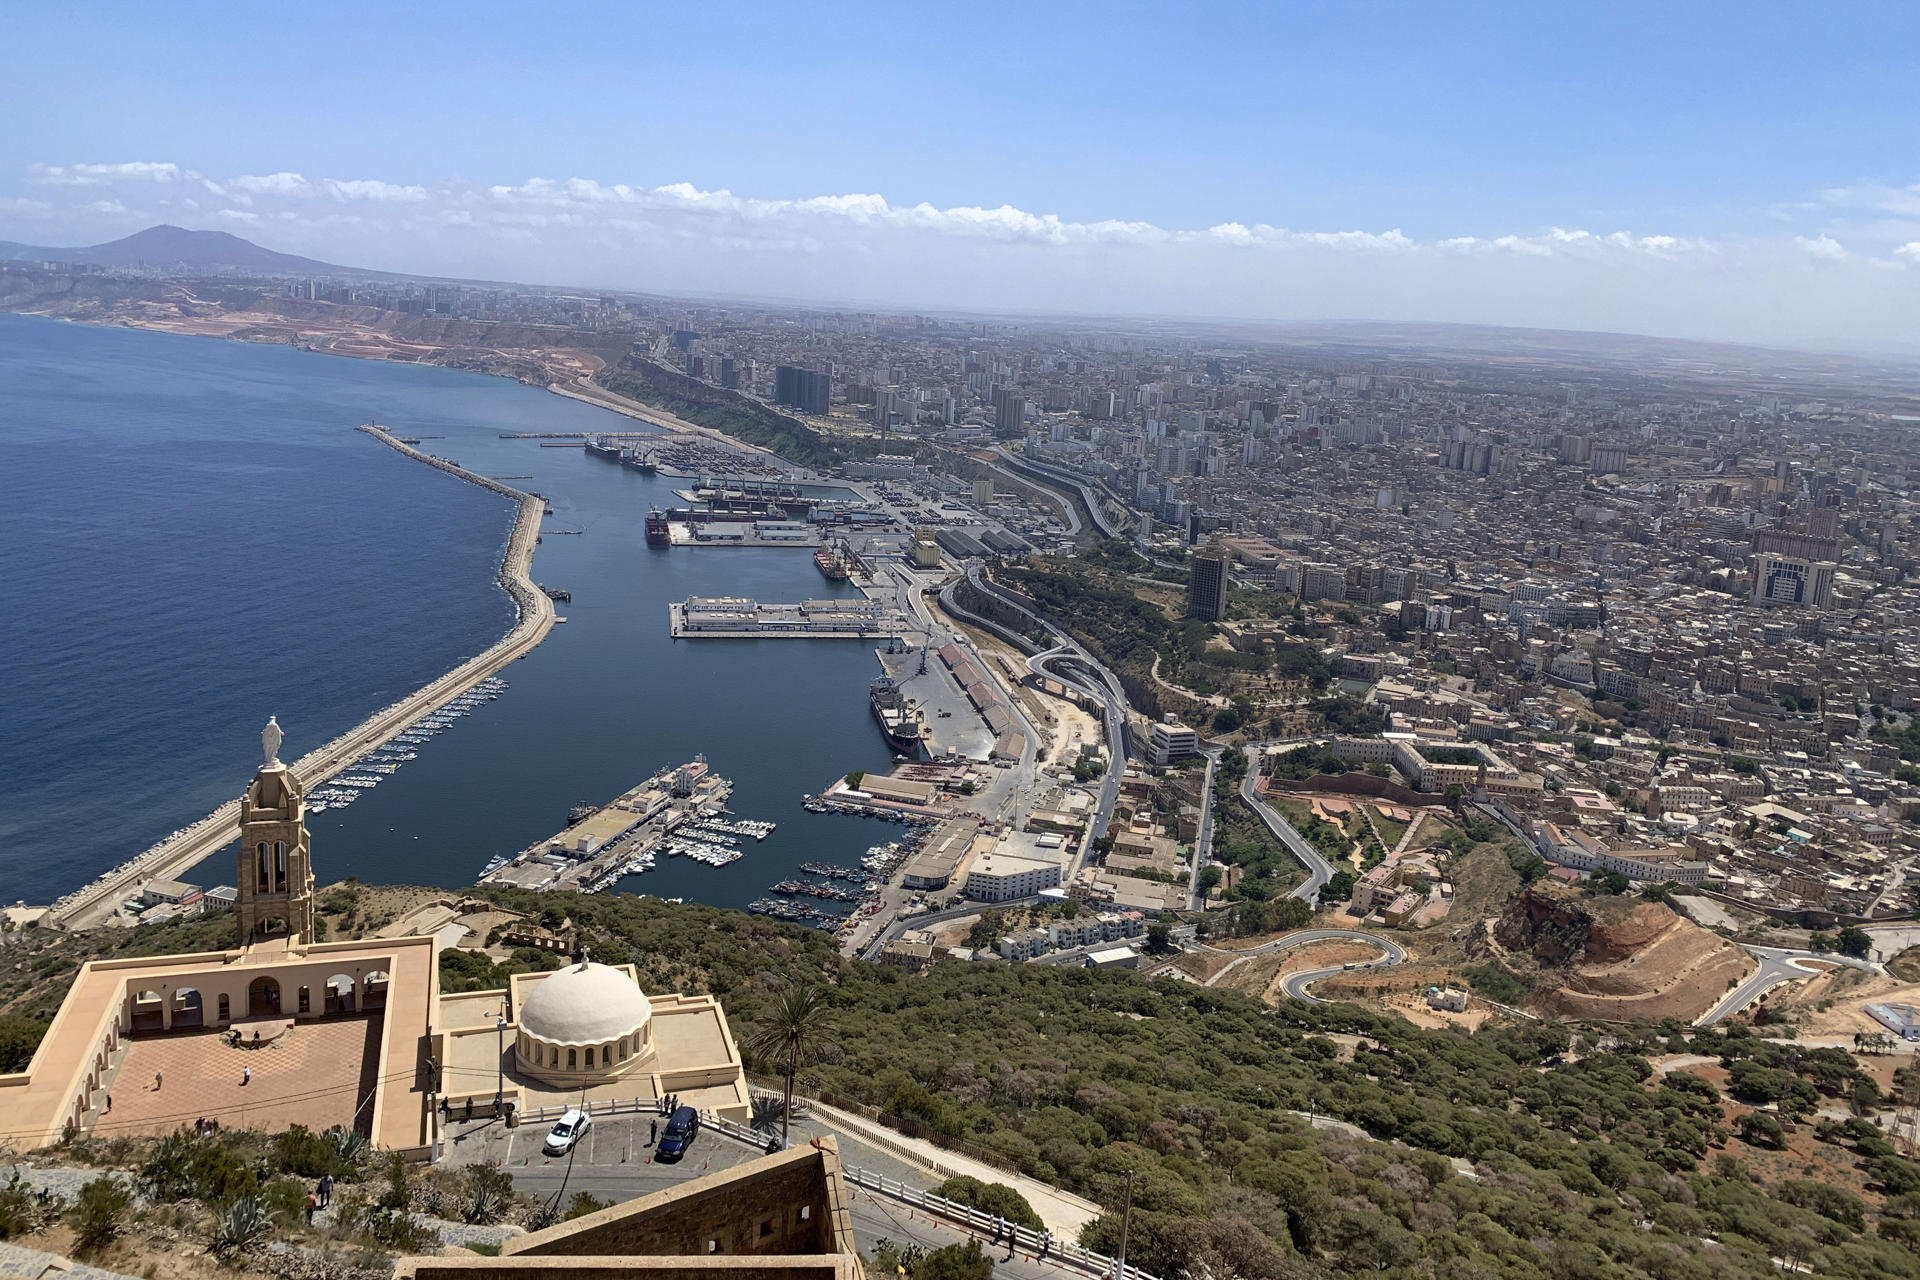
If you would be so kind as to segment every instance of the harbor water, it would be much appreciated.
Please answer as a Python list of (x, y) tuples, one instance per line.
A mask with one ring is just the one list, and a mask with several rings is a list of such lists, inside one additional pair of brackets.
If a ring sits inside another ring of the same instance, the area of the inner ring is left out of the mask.
[[(0, 644), (0, 901), (49, 901), (235, 796), (256, 764), (259, 724), (277, 714), (291, 760), (493, 643), (512, 621), (512, 604), (493, 579), (513, 514), (508, 501), (399, 455), (351, 428), (372, 416), (431, 452), (550, 498), (549, 530), (534, 558), (535, 580), (571, 591), (563, 627), (503, 673), (507, 687), (413, 749), (417, 754), (346, 805), (311, 818), (317, 876), (456, 887), (471, 884), (488, 861), (561, 830), (570, 806), (603, 803), (661, 766), (701, 755), (735, 784), (731, 809), (779, 828), (723, 869), (669, 857), (621, 889), (742, 907), (809, 860), (850, 864), (901, 829), (867, 819), (804, 813), (800, 801), (843, 771), (883, 767), (891, 757), (867, 709), (866, 686), (879, 667), (861, 641), (677, 641), (667, 637), (667, 604), (694, 594), (792, 600), (850, 593), (820, 576), (807, 549), (655, 549), (644, 544), (643, 516), (685, 481), (644, 476), (573, 449), (498, 438), (506, 432), (636, 431), (636, 421), (503, 379), (446, 370), (341, 359), (277, 347), (0, 317), (0, 565), (18, 590)], [(187, 876), (206, 886), (233, 880), (224, 855)]]

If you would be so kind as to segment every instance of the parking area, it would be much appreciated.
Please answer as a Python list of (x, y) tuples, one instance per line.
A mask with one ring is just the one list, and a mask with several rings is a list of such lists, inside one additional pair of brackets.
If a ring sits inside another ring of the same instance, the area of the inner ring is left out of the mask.
[[(540, 1149), (551, 1123), (508, 1130), (498, 1121), (455, 1122), (444, 1156), (448, 1165), (498, 1161), (522, 1192), (566, 1201), (580, 1191), (616, 1204), (758, 1158), (762, 1150), (708, 1129), (697, 1136), (685, 1158), (677, 1163), (653, 1162), (649, 1125), (665, 1119), (655, 1114), (624, 1114), (597, 1119), (571, 1156), (547, 1158)], [(986, 1233), (969, 1231), (904, 1204), (857, 1187), (850, 1187), (850, 1208), (857, 1245), (868, 1252), (883, 1238), (933, 1249), (975, 1238), (990, 1247)], [(938, 1175), (844, 1134), (835, 1134), (843, 1164), (927, 1190), (942, 1181)], [(1008, 1259), (1004, 1247), (993, 1248), (996, 1276), (1006, 1280), (1057, 1280), (1082, 1273), (1030, 1258), (1031, 1249)], [(796, 1145), (831, 1131), (812, 1121), (796, 1121), (790, 1138)]]

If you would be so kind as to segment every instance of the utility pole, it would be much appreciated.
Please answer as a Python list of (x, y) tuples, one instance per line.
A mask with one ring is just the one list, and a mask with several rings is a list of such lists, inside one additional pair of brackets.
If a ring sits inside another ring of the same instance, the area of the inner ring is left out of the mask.
[(1126, 1259), (1128, 1232), (1130, 1221), (1131, 1195), (1134, 1173), (1129, 1170), (1127, 1177), (1122, 1224), (1122, 1230), (1117, 1260), (1115, 1280), (1126, 1280)]

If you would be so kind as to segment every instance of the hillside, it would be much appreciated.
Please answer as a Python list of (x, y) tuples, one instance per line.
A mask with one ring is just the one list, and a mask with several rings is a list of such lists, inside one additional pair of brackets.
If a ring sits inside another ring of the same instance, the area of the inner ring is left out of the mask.
[[(801, 1072), (801, 1090), (877, 1111), (889, 1123), (1069, 1188), (1108, 1207), (1086, 1238), (1115, 1247), (1127, 1174), (1133, 1175), (1129, 1258), (1155, 1274), (1300, 1280), (1333, 1275), (1481, 1277), (1775, 1276), (1777, 1256), (1834, 1277), (1920, 1276), (1920, 1164), (1901, 1158), (1871, 1124), (1786, 1119), (1802, 1157), (1762, 1185), (1766, 1151), (1732, 1135), (1737, 1110), (1701, 1078), (1657, 1074), (1642, 1054), (1679, 1051), (1719, 1058), (1748, 1089), (1858, 1099), (1863, 1078), (1846, 1055), (1810, 1056), (1748, 1032), (1622, 1031), (1608, 1053), (1583, 1040), (1578, 1062), (1545, 1068), (1571, 1045), (1557, 1025), (1436, 1033), (1347, 1005), (1266, 1007), (1248, 995), (1118, 972), (944, 962), (922, 975), (843, 961), (825, 936), (733, 912), (633, 898), (479, 890), (480, 895), (564, 922), (599, 960), (635, 963), (647, 989), (713, 990), (741, 1037), (785, 982), (821, 983), (832, 1006), (833, 1034)], [(15, 955), (14, 1007), (46, 1008), (84, 942), (26, 936)], [(488, 985), (522, 962), (449, 951), (442, 972), (464, 985)], [(141, 928), (115, 945), (148, 949), (205, 942), (218, 923)], [(1372, 1141), (1318, 1133), (1292, 1112), (1310, 1111), (1362, 1127)]]
[(1515, 897), (1492, 928), (1492, 945), (1515, 968), (1537, 967), (1530, 1005), (1542, 1012), (1564, 1018), (1618, 1021), (1696, 1018), (1756, 966), (1744, 951), (1655, 901), (1586, 895), (1569, 887), (1539, 881)]
[(46, 261), (72, 264), (123, 267), (138, 266), (218, 271), (235, 270), (285, 274), (352, 274), (350, 269), (268, 249), (222, 231), (195, 230), (162, 224), (104, 244), (80, 247), (52, 247), (0, 242), (0, 260)]

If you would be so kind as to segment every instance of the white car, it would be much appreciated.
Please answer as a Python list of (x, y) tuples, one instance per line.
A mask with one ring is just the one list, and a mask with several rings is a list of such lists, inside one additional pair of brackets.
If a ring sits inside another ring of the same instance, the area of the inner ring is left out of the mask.
[(567, 1154), (591, 1128), (591, 1116), (579, 1109), (568, 1109), (554, 1126), (547, 1136), (543, 1145), (543, 1153), (549, 1156), (558, 1156)]

